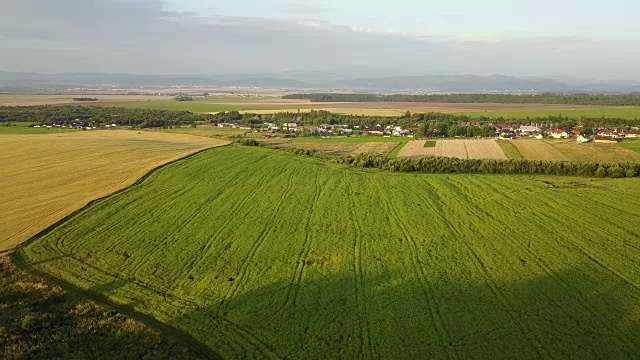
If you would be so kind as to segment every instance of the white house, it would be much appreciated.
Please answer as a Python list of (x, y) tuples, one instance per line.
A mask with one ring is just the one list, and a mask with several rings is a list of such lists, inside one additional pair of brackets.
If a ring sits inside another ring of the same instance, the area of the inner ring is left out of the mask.
[(520, 127), (517, 131), (521, 133), (523, 135), (529, 135), (536, 134), (541, 132), (541, 129), (535, 126), (520, 126)]

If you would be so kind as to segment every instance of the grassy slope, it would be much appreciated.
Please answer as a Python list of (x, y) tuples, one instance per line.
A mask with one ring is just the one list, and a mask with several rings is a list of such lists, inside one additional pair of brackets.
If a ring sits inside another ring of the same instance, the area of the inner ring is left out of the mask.
[(0, 242), (0, 251), (9, 249), (26, 240), (53, 223), (85, 205), (91, 200), (108, 195), (131, 184), (153, 168), (200, 150), (226, 143), (222, 141), (187, 135), (115, 130), (43, 135), (0, 135), (0, 161), (3, 165), (0, 174)]
[(513, 176), (463, 176), (396, 174), (351, 170), (265, 149), (229, 147), (211, 150), (163, 168), (132, 189), (93, 205), (19, 253), (36, 268), (140, 310), (184, 330), (228, 358), (266, 357), (317, 358), (397, 358), (398, 353), (407, 358), (629, 358), (640, 352), (640, 268), (640, 228), (640, 180), (634, 179), (596, 181), (574, 178)]
[(185, 348), (185, 344), (179, 344), (174, 340), (163, 337), (138, 322), (89, 301), (84, 300), (55, 286), (51, 286), (15, 269), (6, 257), (0, 257), (0, 359), (42, 359), (63, 358), (120, 359), (124, 358), (173, 359), (196, 359), (195, 355)]

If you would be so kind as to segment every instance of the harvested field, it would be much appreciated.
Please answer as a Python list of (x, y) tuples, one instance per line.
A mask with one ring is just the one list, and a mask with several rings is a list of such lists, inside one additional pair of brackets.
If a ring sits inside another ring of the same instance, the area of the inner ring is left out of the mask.
[(393, 142), (303, 142), (290, 142), (284, 143), (278, 146), (285, 147), (308, 149), (314, 149), (337, 155), (355, 155), (367, 152), (386, 154), (390, 153), (401, 141)]
[(465, 159), (469, 158), (467, 150), (465, 144), (465, 140), (444, 140), (440, 141), (437, 141), (435, 149), (435, 156), (454, 157), (458, 158)]
[(470, 159), (507, 159), (504, 153), (496, 141), (497, 140), (464, 140), (468, 155)]
[(571, 160), (557, 149), (544, 140), (522, 139), (517, 140), (513, 140), (512, 143), (517, 149), (524, 159), (533, 160), (567, 161)]
[(441, 140), (436, 142), (435, 153), (436, 156), (452, 157), (463, 159), (506, 159), (505, 154), (495, 140), (491, 139), (492, 140)]
[(26, 265), (154, 317), (187, 333), (226, 359), (399, 359), (635, 359), (640, 352), (640, 228), (640, 179), (591, 179), (538, 176), (408, 174), (367, 171), (326, 164), (316, 160), (257, 147), (224, 147), (204, 152), (161, 169), (136, 186), (90, 206), (16, 254)]
[(0, 250), (7, 250), (28, 239), (40, 231), (95, 199), (109, 194), (130, 185), (150, 170), (168, 162), (206, 148), (222, 145), (224, 141), (188, 135), (118, 130), (97, 131), (39, 135), (0, 135), (0, 161), (3, 165), (0, 180)]
[(434, 156), (436, 152), (435, 153), (436, 147), (424, 147), (426, 140), (416, 140), (414, 141), (410, 141), (398, 152), (398, 157), (415, 157)]
[(556, 141), (548, 141), (548, 143), (572, 161), (578, 161), (587, 162), (591, 161), (604, 162), (640, 162), (640, 154), (617, 144), (587, 143), (581, 143), (571, 140), (560, 140)]

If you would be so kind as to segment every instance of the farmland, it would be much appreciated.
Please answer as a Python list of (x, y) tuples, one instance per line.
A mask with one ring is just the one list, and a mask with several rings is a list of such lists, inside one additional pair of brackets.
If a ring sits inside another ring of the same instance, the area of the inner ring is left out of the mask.
[(72, 98), (80, 95), (0, 95), (0, 105), (16, 105), (73, 104), (80, 105), (181, 111), (185, 110), (202, 113), (212, 113), (224, 111), (238, 111), (268, 114), (284, 111), (297, 112), (297, 111), (324, 110), (336, 113), (373, 116), (399, 116), (408, 110), (415, 113), (437, 112), (467, 115), (474, 118), (482, 117), (493, 118), (530, 118), (560, 115), (575, 118), (580, 116), (599, 118), (603, 116), (631, 119), (640, 118), (640, 107), (628, 106), (623, 107), (605, 106), (536, 104), (465, 103), (380, 102), (311, 102), (307, 100), (296, 100), (282, 99), (278, 91), (257, 94), (251, 93), (238, 95), (224, 94), (208, 97), (195, 97), (194, 101), (178, 102), (165, 95), (117, 95), (91, 94), (99, 101), (82, 104), (74, 102)]
[(112, 193), (130, 185), (153, 168), (200, 150), (226, 143), (222, 141), (187, 135), (116, 130), (86, 131), (59, 134), (53, 129), (47, 135), (0, 134), (1, 161), (3, 165), (0, 181), (0, 213), (4, 214), (0, 220), (0, 250), (6, 250), (28, 239), (43, 229), (82, 207), (92, 200)]
[(206, 151), (164, 167), (124, 192), (96, 202), (17, 253), (18, 263), (55, 276), (92, 293), (100, 294), (187, 332), (225, 358), (397, 358), (399, 354), (407, 358), (632, 358), (640, 352), (640, 269), (640, 228), (639, 179), (607, 180), (535, 176), (429, 175), (399, 174), (356, 170), (260, 148), (223, 147)]

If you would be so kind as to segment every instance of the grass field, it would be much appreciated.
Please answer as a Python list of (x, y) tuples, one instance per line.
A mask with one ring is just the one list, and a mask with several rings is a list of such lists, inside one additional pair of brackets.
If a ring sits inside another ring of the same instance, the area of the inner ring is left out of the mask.
[(507, 159), (521, 159), (525, 158), (523, 156), (515, 145), (513, 145), (512, 141), (508, 140), (499, 140), (497, 142), (500, 147), (505, 155)]
[(632, 140), (634, 141), (629, 140), (619, 144), (619, 146), (621, 146), (626, 149), (634, 151), (638, 153), (640, 153), (640, 140)]
[(0, 251), (9, 249), (26, 240), (53, 223), (85, 205), (90, 201), (109, 194), (130, 185), (153, 168), (200, 150), (226, 143), (222, 141), (187, 135), (119, 130), (93, 130), (70, 133), (39, 135), (0, 135), (0, 161), (3, 165), (0, 177), (0, 245)]
[(315, 160), (258, 148), (224, 147), (203, 152), (165, 167), (128, 190), (94, 204), (17, 253), (17, 259), (86, 290), (103, 295), (188, 332), (225, 358), (455, 358), (493, 359), (634, 358), (640, 351), (640, 215), (640, 179), (591, 181), (587, 179), (535, 176), (429, 175), (383, 173), (330, 166)]

